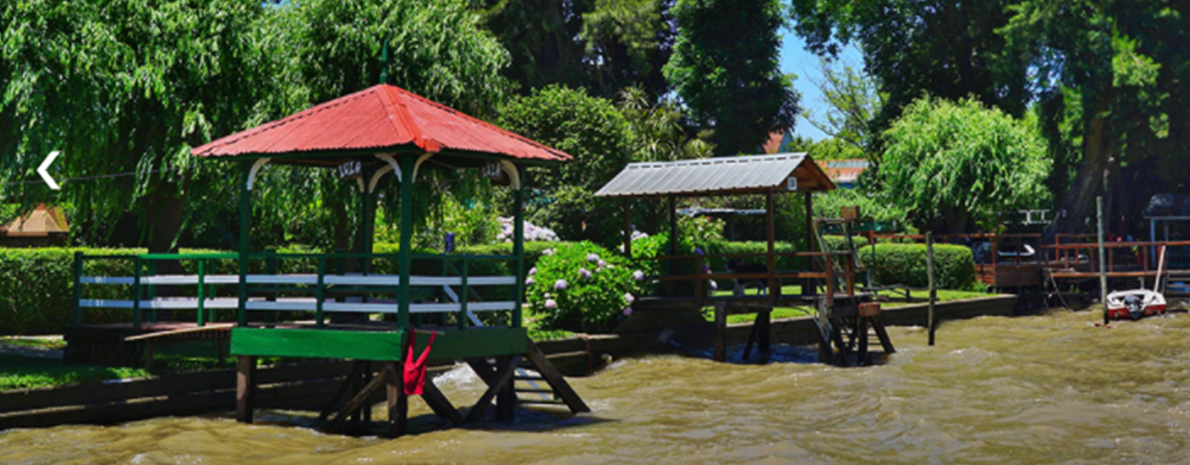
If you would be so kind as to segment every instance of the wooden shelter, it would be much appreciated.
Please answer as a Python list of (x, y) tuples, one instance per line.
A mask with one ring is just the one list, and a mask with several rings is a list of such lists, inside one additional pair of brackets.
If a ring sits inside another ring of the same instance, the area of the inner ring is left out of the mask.
[[(859, 305), (869, 297), (855, 292), (853, 261), (850, 252), (816, 252), (812, 250), (780, 253), (775, 251), (774, 195), (803, 194), (806, 213), (805, 244), (813, 244), (815, 227), (812, 212), (812, 193), (833, 190), (835, 186), (821, 168), (805, 153), (778, 154), (630, 164), (596, 193), (597, 197), (623, 199), (624, 219), (624, 251), (631, 258), (639, 260), (659, 260), (666, 263), (666, 273), (650, 278), (661, 284), (658, 295), (638, 298), (633, 307), (638, 312), (660, 311), (696, 313), (706, 306), (714, 304), (719, 336), (723, 334), (727, 312), (757, 312), (757, 321), (745, 351), (746, 358), (755, 341), (763, 352), (768, 349), (770, 313), (774, 307), (815, 303), (820, 307), (822, 338), (828, 349), (832, 341), (842, 341), (840, 330), (845, 326), (857, 332), (862, 325), (871, 325), (868, 315), (857, 320)], [(705, 197), (761, 194), (765, 199), (765, 225), (767, 248), (764, 254), (708, 254), (679, 250), (676, 216), (676, 199), (680, 197)], [(666, 201), (669, 223), (669, 241), (667, 254), (659, 257), (633, 257), (629, 215), (631, 198), (657, 198)], [(729, 280), (735, 282), (762, 281), (767, 292), (762, 295), (718, 295), (709, 289), (709, 280)], [(709, 260), (732, 259), (751, 265), (719, 273), (706, 266)], [(800, 283), (803, 291), (798, 295), (782, 295), (781, 288), (788, 280)], [(778, 269), (778, 259), (789, 257), (801, 264), (797, 269)], [(717, 336), (716, 359), (724, 360), (724, 349), (721, 338)], [(839, 350), (846, 356), (850, 347), (839, 345)], [(819, 294), (818, 283), (825, 284), (825, 292)], [(875, 322), (878, 333), (883, 329)], [(674, 284), (689, 283), (684, 287)]]
[(66, 246), (69, 233), (69, 226), (61, 207), (48, 207), (43, 203), (32, 211), (11, 221), (7, 224), (0, 226), (0, 247), (35, 247)]
[[(524, 286), (523, 180), (526, 167), (567, 162), (572, 157), (391, 85), (377, 85), (270, 123), (219, 139), (192, 150), (195, 156), (239, 165), (240, 243), (236, 254), (153, 254), (125, 257), (76, 256), (76, 323), (81, 323), (81, 309), (96, 307), (132, 308), (134, 329), (152, 331), (158, 309), (196, 309), (196, 330), (213, 321), (216, 309), (234, 310), (235, 324), (230, 330), (231, 354), (238, 357), (237, 420), (251, 423), (257, 356), (350, 359), (360, 362), (339, 393), (357, 392), (330, 421), (327, 430), (336, 430), (349, 416), (369, 418), (368, 398), (386, 386), (392, 435), (405, 433), (407, 407), (400, 366), (414, 346), (419, 354), (436, 332), (429, 360), (466, 360), (490, 387), (464, 418), (428, 379), (423, 398), (437, 414), (455, 423), (479, 419), (493, 399), (497, 400), (497, 418), (511, 421), (517, 401), (515, 379), (544, 380), (561, 404), (578, 413), (589, 409), (527, 338), (521, 314)], [(359, 225), (356, 251), (349, 253), (284, 254), (253, 250), (250, 240), (253, 187), (260, 169), (279, 164), (336, 170), (340, 178), (358, 187)], [(416, 254), (412, 249), (415, 182), (429, 169), (453, 170), (474, 169), (512, 189), (514, 200), (514, 234), (512, 255), (487, 256)], [(372, 252), (377, 185), (386, 178), (398, 182), (400, 249), (395, 255)], [(84, 262), (105, 259), (133, 260), (134, 277), (83, 276)], [(131, 287), (129, 300), (87, 299), (83, 294), (86, 285), (119, 285)], [(179, 261), (198, 270), (196, 275), (172, 276), (155, 274), (153, 263)], [(195, 298), (155, 297), (155, 285), (194, 286)], [(506, 265), (509, 275), (478, 275), (473, 271), (495, 262)], [(384, 261), (394, 273), (372, 273), (372, 265)], [(235, 274), (218, 274), (218, 267), (234, 263)], [(322, 417), (327, 418), (341, 399), (332, 399)], [(374, 377), (370, 362), (381, 364), (380, 376)], [(347, 261), (358, 261), (357, 271), (347, 271)], [(279, 273), (305, 266), (303, 273)], [(228, 289), (235, 291), (228, 296), (217, 296)], [(226, 332), (230, 325), (213, 325)]]

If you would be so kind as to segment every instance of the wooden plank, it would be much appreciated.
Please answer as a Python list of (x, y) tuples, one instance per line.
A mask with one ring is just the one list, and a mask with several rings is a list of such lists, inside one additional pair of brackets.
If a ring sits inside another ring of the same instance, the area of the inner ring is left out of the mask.
[(232, 330), (231, 351), (233, 355), (305, 357), (306, 358), (340, 358), (364, 360), (399, 361), (403, 359), (402, 347), (404, 332), (398, 330), (389, 332), (300, 329), (270, 329), (237, 327)]
[(346, 394), (351, 386), (360, 367), (356, 364), (352, 362), (351, 368), (346, 377), (340, 382), (338, 387), (319, 415), (318, 420), (319, 423), (325, 422), (339, 402)]
[(529, 341), (525, 355), (554, 391), (569, 407), (573, 413), (584, 413), (592, 411), (552, 364), (534, 342)]
[(456, 426), (463, 424), (463, 417), (444, 394), (437, 387), (432, 378), (427, 378), (424, 385), (422, 398), (434, 412), (438, 416), (449, 421)]
[(204, 326), (156, 332), (126, 337), (124, 341), (128, 342), (173, 336), (206, 331), (228, 331), (236, 325), (232, 323), (225, 324), (215, 324)]
[(502, 390), (508, 388), (508, 383), (511, 379), (521, 358), (521, 355), (514, 355), (506, 360), (494, 377), (488, 388), (468, 414), (464, 420), (465, 423), (470, 423), (481, 419), (484, 413), (496, 395)]
[[(505, 355), (523, 354), (525, 350), (525, 342), (528, 338), (526, 328), (472, 328), (466, 330), (441, 332), (437, 334), (429, 357), (430, 361), (454, 360)], [(417, 347), (426, 347), (430, 334), (419, 330), (416, 334), (417, 340)]]

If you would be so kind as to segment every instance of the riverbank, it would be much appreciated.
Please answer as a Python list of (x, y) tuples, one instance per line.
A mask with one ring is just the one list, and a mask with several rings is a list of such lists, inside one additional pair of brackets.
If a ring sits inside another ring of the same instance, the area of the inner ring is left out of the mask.
[[(19, 427), (41, 427), (72, 423), (113, 423), (166, 415), (189, 415), (230, 409), (234, 405), (235, 383), (234, 371), (226, 369), (113, 381), (91, 382), (46, 389), (31, 389), (0, 392), (0, 429)], [(558, 369), (569, 376), (589, 374), (613, 360), (652, 352), (688, 349), (696, 352), (712, 341), (709, 324), (672, 331), (651, 331), (606, 335), (587, 335), (537, 343)], [(350, 370), (350, 362), (329, 361), (260, 368), (261, 383), (258, 399), (262, 408), (297, 409), (319, 409), (320, 403), (330, 396)], [(1011, 316), (1015, 295), (951, 301), (939, 304), (936, 309), (939, 321), (954, 320), (984, 315)], [(810, 317), (773, 320), (773, 341), (778, 344), (803, 345), (817, 342), (816, 328)], [(888, 325), (920, 326), (925, 324), (926, 305), (907, 305), (885, 311), (883, 317)], [(728, 339), (731, 344), (743, 343), (751, 329), (751, 323), (739, 323), (728, 326)], [(441, 366), (436, 371), (443, 372), (451, 367)]]

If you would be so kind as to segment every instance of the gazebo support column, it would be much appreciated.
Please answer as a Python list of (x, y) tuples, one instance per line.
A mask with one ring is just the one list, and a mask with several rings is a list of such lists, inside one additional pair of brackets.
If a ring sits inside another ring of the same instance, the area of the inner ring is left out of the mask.
[[(358, 231), (357, 248), (357, 253), (367, 254), (372, 252), (374, 240), (375, 216), (376, 207), (375, 198), (365, 184), (360, 193), (360, 226)], [(360, 258), (360, 270), (365, 274), (369, 274), (370, 270), (371, 260), (366, 258)], [(372, 178), (372, 172), (366, 170), (361, 173), (363, 179), (367, 180)]]
[(412, 156), (406, 155), (398, 159), (401, 170), (400, 199), (400, 226), (399, 275), (398, 303), (399, 311), (397, 318), (398, 326), (403, 329), (409, 327), (410, 291), (410, 277), (412, 268), (413, 204), (413, 172), (415, 160)]
[(517, 166), (519, 182), (513, 186), (514, 192), (514, 203), (513, 207), (514, 225), (513, 253), (516, 258), (515, 274), (516, 278), (515, 293), (515, 306), (513, 310), (511, 327), (518, 328), (522, 326), (522, 306), (524, 298), (525, 282), (524, 259), (524, 185), (525, 181), (524, 170)]
[(627, 196), (622, 199), (623, 217), (623, 249), (624, 255), (630, 259), (632, 258), (632, 236), (630, 216), (631, 211), (630, 206), (630, 200)]
[(238, 285), (238, 297), (237, 322), (239, 326), (246, 326), (248, 322), (248, 315), (246, 309), (246, 305), (248, 298), (248, 286), (246, 280), (249, 268), (250, 233), (251, 211), (251, 192), (248, 187), (251, 179), (252, 162), (241, 162), (240, 195), (239, 203), (240, 213), (240, 227), (238, 267), (239, 276)]
[[(667, 204), (669, 224), (668, 253), (670, 257), (677, 256), (677, 251), (678, 237), (676, 215), (676, 204), (674, 196), (667, 196)], [(673, 259), (666, 262), (666, 275), (673, 275), (675, 264)], [(666, 287), (669, 295), (675, 294), (674, 281), (669, 281)]]

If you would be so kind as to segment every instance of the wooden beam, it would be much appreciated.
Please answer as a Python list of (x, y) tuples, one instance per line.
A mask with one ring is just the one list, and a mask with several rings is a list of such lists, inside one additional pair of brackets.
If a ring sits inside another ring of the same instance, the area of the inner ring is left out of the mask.
[(237, 396), (236, 419), (239, 423), (252, 423), (254, 406), (255, 388), (256, 357), (252, 356), (239, 356), (237, 360)]
[(424, 385), (422, 398), (438, 417), (448, 420), (454, 425), (458, 426), (463, 424), (463, 418), (457, 410), (444, 394), (439, 390), (431, 378), (427, 378)]
[(356, 375), (359, 366), (353, 363), (350, 370), (341, 383), (329, 401), (320, 413), (318, 420), (319, 423), (325, 422), (333, 412), (335, 407), (346, 394)]
[[(498, 392), (496, 398), (496, 421), (503, 423), (510, 423), (514, 421), (515, 417), (515, 409), (517, 402), (517, 394), (514, 388), (514, 381), (513, 377), (509, 377), (505, 384)], [(504, 356), (499, 358), (502, 362), (506, 363), (511, 356)]]
[(573, 413), (584, 413), (592, 411), (557, 370), (535, 343), (529, 340), (525, 356), (551, 387), (556, 394), (565, 402)]
[(713, 361), (724, 362), (726, 359), (726, 342), (727, 310), (727, 303), (722, 301), (717, 301), (714, 306), (715, 318), (714, 350)]
[(506, 389), (516, 369), (521, 358), (521, 355), (515, 355), (506, 359), (494, 377), (488, 388), (468, 414), (464, 420), (465, 423), (470, 423), (481, 419), (487, 408), (491, 403), (494, 398), (501, 390)]
[(780, 288), (777, 284), (774, 274), (776, 272), (775, 261), (775, 242), (774, 209), (773, 194), (771, 191), (766, 193), (766, 228), (767, 250), (766, 256), (767, 260), (767, 272), (768, 276), (767, 281), (768, 294), (770, 302), (774, 302), (777, 296), (780, 292)]
[(364, 406), (366, 402), (371, 396), (375, 392), (385, 383), (387, 376), (375, 377), (358, 392), (335, 416), (328, 425), (325, 426), (322, 431), (328, 433), (333, 433), (339, 431), (343, 424), (349, 416), (358, 412), (360, 408)]

